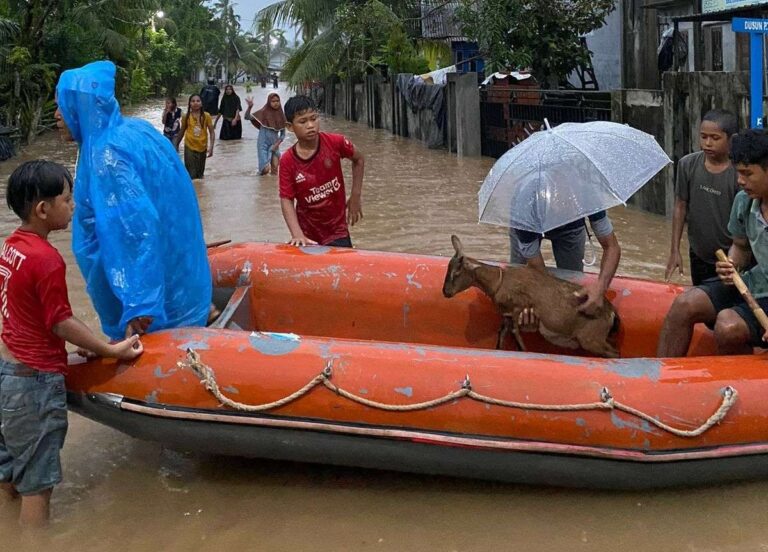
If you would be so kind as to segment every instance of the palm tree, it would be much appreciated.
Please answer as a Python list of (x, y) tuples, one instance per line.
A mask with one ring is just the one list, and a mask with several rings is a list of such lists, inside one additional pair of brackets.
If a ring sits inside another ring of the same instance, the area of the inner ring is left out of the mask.
[(129, 56), (135, 51), (135, 44), (140, 38), (155, 14), (161, 9), (160, 0), (99, 0), (97, 1), (70, 1), (71, 6), (68, 12), (68, 17), (84, 29), (89, 29), (95, 31), (101, 47), (107, 57), (120, 62), (128, 61)]
[(233, 62), (231, 65), (232, 73), (235, 81), (247, 74), (255, 75), (263, 73), (267, 70), (268, 64), (268, 60), (264, 46), (261, 42), (247, 34), (240, 34), (232, 41), (232, 54), (231, 58)]
[(272, 20), (263, 17), (258, 19), (254, 22), (253, 29), (255, 31), (254, 38), (263, 44), (266, 50), (267, 64), (271, 63), (273, 55), (286, 50), (288, 45), (288, 41), (285, 35), (286, 31), (280, 28), (276, 28)]
[(300, 29), (304, 42), (316, 37), (322, 28), (329, 26), (333, 21), (337, 9), (343, 4), (346, 0), (281, 0), (257, 12), (257, 20), (265, 20), (271, 22), (271, 26), (279, 26), (285, 24), (295, 25)]
[(213, 11), (199, 0), (164, 0), (165, 15), (162, 26), (184, 53), (182, 61), (185, 75), (192, 75), (200, 68), (204, 66), (221, 51), (221, 33), (217, 31), (216, 26), (211, 24), (215, 16)]
[(391, 30), (397, 27), (404, 27), (404, 21), (418, 20), (420, 9), (420, 0), (370, 0), (363, 2), (356, 0), (283, 0), (259, 11), (257, 15), (260, 25), (272, 27), (287, 23), (301, 28), (304, 40), (303, 44), (296, 48), (284, 66), (283, 73), (290, 84), (294, 86), (309, 80), (321, 80), (335, 73), (342, 74), (348, 77), (358, 77), (371, 66), (370, 60), (384, 44)]
[[(304, 42), (316, 37), (322, 30), (331, 26), (338, 9), (343, 6), (354, 3), (350, 0), (281, 0), (258, 11), (257, 19), (268, 19), (274, 25), (288, 24), (297, 26), (300, 30)], [(384, 2), (394, 13), (411, 18), (415, 18), (420, 11), (421, 0), (385, 0)]]

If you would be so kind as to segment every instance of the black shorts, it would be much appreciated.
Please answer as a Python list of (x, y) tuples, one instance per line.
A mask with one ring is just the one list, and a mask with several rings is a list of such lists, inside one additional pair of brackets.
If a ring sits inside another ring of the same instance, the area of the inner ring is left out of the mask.
[[(727, 309), (733, 309), (746, 323), (749, 329), (751, 338), (749, 344), (754, 347), (766, 347), (766, 342), (762, 341), (762, 337), (765, 332), (747, 304), (743, 299), (735, 286), (728, 286), (719, 280), (707, 282), (697, 287), (707, 294), (717, 313)], [(763, 310), (768, 311), (768, 297), (755, 299)]]
[(345, 247), (349, 248), (353, 247), (350, 236), (345, 237), (336, 239), (329, 243), (325, 244), (326, 246), (339, 247)]
[(694, 253), (692, 249), (689, 249), (690, 269), (690, 273), (693, 285), (698, 286), (709, 280), (719, 280), (716, 270), (715, 264), (703, 260)]

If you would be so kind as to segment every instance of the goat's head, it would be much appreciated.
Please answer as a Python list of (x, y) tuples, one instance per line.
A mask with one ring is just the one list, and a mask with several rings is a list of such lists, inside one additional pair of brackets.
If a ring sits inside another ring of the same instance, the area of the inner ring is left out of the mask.
[(443, 295), (449, 298), (469, 288), (475, 282), (475, 276), (473, 270), (473, 260), (464, 256), (462, 244), (458, 236), (452, 235), (451, 239), (455, 250), (455, 254), (449, 262), (443, 288)]

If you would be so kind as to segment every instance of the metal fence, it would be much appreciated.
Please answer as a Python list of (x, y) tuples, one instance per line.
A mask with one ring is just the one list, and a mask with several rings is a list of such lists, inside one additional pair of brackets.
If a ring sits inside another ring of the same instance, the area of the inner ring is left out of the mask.
[(492, 86), (481, 92), (482, 154), (497, 158), (533, 133), (544, 128), (545, 118), (552, 127), (565, 122), (585, 122), (601, 120), (611, 121), (611, 96), (609, 92), (597, 92), (524, 89)]

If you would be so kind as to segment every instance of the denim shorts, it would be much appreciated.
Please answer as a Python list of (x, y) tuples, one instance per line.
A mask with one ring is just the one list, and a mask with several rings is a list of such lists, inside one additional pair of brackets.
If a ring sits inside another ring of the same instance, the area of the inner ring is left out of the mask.
[[(587, 237), (586, 227), (582, 225), (574, 229), (559, 232), (550, 238), (557, 269), (584, 272), (583, 260), (585, 255), (585, 248)], [(510, 229), (509, 235), (510, 239), (510, 262), (514, 264), (526, 264), (532, 250), (537, 254), (540, 250), (540, 241), (535, 244), (523, 244), (514, 229)]]
[(0, 482), (10, 482), (21, 495), (34, 495), (53, 487), (62, 481), (60, 454), (68, 428), (65, 383), (63, 374), (37, 371), (22, 364), (13, 364), (0, 359)]

